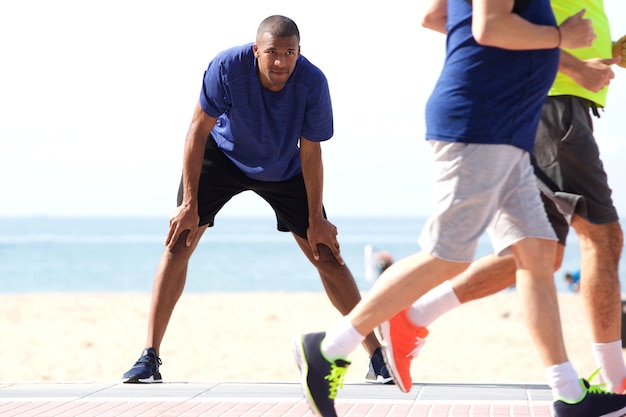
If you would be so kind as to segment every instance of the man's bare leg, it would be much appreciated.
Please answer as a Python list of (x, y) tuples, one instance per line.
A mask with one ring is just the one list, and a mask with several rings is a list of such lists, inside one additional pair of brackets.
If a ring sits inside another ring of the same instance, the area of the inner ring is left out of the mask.
[(516, 289), (520, 302), (522, 313), (530, 335), (536, 347), (544, 367), (548, 367), (564, 363), (568, 361), (563, 338), (558, 301), (555, 287), (553, 271), (556, 248), (555, 242), (543, 239), (527, 238), (517, 243), (512, 247), (517, 264), (516, 283)]
[(140, 357), (135, 363), (122, 377), (122, 382), (129, 383), (158, 383), (163, 380), (159, 369), (161, 362), (159, 355), (160, 347), (168, 324), (176, 304), (184, 289), (189, 258), (195, 249), (201, 237), (207, 226), (202, 226), (198, 230), (190, 246), (185, 245), (188, 231), (181, 234), (173, 249), (165, 248), (161, 256), (154, 279), (151, 303), (149, 314), (147, 335), (144, 349)]
[(145, 344), (146, 348), (152, 347), (158, 355), (163, 338), (168, 324), (176, 304), (182, 294), (185, 285), (188, 265), (189, 260), (207, 226), (201, 226), (198, 230), (191, 246), (187, 247), (185, 243), (187, 232), (182, 234), (172, 251), (165, 249), (159, 262), (154, 280), (148, 323), (148, 331)]
[[(470, 264), (467, 269), (447, 282), (442, 284), (429, 292), (412, 304), (407, 314), (415, 324), (421, 327), (427, 327), (439, 317), (462, 304), (494, 294), (515, 284), (517, 267), (513, 256), (499, 256), (492, 254), (480, 258)], [(553, 270), (559, 269), (563, 254), (564, 248), (560, 243), (557, 247), (557, 259)]]
[[(494, 294), (511, 286), (516, 283), (516, 264), (513, 256), (499, 256), (491, 254), (474, 261), (466, 271), (451, 280), (452, 287), (459, 300), (462, 304)], [(562, 262), (564, 251), (564, 246), (557, 243), (556, 252), (556, 257), (553, 268), (553, 272), (558, 270)]]
[[(293, 234), (299, 246), (307, 258), (317, 268), (326, 293), (333, 306), (344, 316), (348, 314), (361, 299), (361, 294), (352, 274), (347, 265), (340, 265), (330, 250), (321, 244), (318, 248), (321, 259), (315, 260), (307, 240)], [(380, 343), (373, 332), (368, 334), (363, 344), (370, 358), (376, 349), (380, 347)]]
[(623, 235), (619, 222), (615, 222), (599, 225), (593, 224), (580, 217), (575, 216), (571, 224), (578, 236), (581, 252), (581, 277), (580, 290), (588, 320), (590, 324), (595, 358), (600, 368), (600, 376), (603, 382), (607, 382), (611, 385), (610, 389), (621, 393), (624, 389), (624, 380), (626, 376), (626, 366), (623, 359), (621, 344), (621, 293), (618, 270), (623, 243)]

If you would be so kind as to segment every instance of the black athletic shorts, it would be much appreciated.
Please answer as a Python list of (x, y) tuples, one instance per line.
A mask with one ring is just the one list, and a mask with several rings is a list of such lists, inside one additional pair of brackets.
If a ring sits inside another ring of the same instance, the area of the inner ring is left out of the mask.
[[(199, 184), (198, 199), (198, 213), (200, 218), (199, 225), (213, 226), (215, 217), (222, 207), (234, 196), (244, 191), (252, 191), (268, 202), (276, 214), (277, 224), (277, 230), (285, 232), (292, 232), (305, 239), (307, 238), (308, 220), (308, 204), (305, 186), (302, 174), (298, 174), (288, 180), (273, 182), (254, 180), (245, 175), (217, 146), (211, 135), (207, 141)], [(182, 178), (178, 193), (178, 205), (182, 204)], [(326, 215), (323, 207), (324, 218)]]
[(617, 211), (613, 205), (612, 194), (593, 133), (593, 125), (590, 112), (594, 105), (588, 100), (572, 96), (556, 96), (547, 98), (543, 108), (535, 142), (535, 148), (532, 162), (549, 218), (561, 243), (564, 245), (573, 214), (579, 215), (594, 224), (604, 224), (619, 220)]

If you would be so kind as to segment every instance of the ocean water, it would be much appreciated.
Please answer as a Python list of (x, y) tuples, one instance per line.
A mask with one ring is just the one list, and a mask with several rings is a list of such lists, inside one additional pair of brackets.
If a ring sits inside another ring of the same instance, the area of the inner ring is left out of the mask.
[[(106, 292), (150, 292), (157, 263), (163, 250), (163, 242), (167, 233), (168, 221), (163, 218), (36, 218), (0, 218), (0, 293), (13, 294), (37, 292), (89, 293)], [(218, 217), (214, 228), (208, 228), (190, 262), (185, 292), (285, 291), (296, 292), (323, 291), (317, 272), (300, 251), (289, 233), (277, 232), (274, 218)], [(364, 249), (367, 244), (390, 252), (398, 259), (418, 251), (417, 238), (425, 219), (421, 218), (337, 218), (331, 219), (338, 228), (342, 254), (362, 290), (370, 289), (372, 283), (365, 278)], [(571, 234), (563, 266), (555, 275), (558, 291), (568, 291), (563, 278), (564, 272), (578, 269), (579, 255), (577, 239)], [(492, 252), (489, 240), (485, 236), (480, 241), (477, 257)]]

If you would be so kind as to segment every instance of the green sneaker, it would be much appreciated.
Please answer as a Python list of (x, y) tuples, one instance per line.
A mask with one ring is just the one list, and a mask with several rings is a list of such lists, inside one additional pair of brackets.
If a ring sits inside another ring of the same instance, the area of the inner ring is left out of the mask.
[[(554, 402), (554, 417), (621, 417), (626, 415), (626, 395), (613, 393), (605, 390), (603, 384), (597, 385), (591, 385), (586, 379), (580, 379), (584, 392), (583, 396), (577, 402), (570, 402), (563, 400), (558, 400)], [(600, 371), (598, 370), (591, 375), (590, 380)]]
[(334, 404), (338, 390), (342, 388), (345, 375), (350, 362), (345, 360), (339, 359), (331, 362), (324, 357), (321, 351), (321, 343), (325, 336), (324, 332), (293, 336), (292, 344), (295, 358), (302, 375), (301, 382), (305, 396), (313, 413), (323, 417), (337, 417)]

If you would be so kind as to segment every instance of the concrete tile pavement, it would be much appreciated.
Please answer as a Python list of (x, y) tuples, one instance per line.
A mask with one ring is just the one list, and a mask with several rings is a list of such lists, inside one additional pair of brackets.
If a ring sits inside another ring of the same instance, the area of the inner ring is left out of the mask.
[[(273, 417), (312, 416), (298, 383), (172, 382), (157, 384), (86, 383), (6, 383), (0, 383), (0, 417), (58, 417), (86, 416), (121, 417), (139, 416), (144, 417), (207, 417), (211, 416), (238, 417)], [(340, 417), (549, 417), (553, 416), (551, 392), (545, 384), (489, 384), (415, 383), (411, 392), (405, 395), (393, 385), (346, 384), (339, 394), (335, 404)]]

